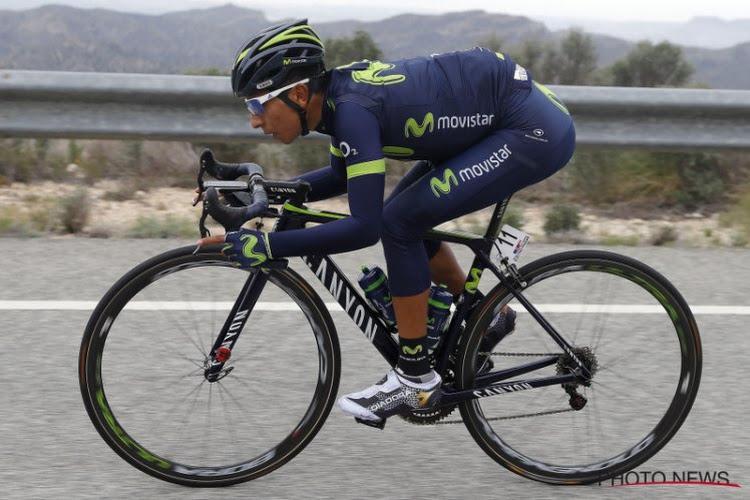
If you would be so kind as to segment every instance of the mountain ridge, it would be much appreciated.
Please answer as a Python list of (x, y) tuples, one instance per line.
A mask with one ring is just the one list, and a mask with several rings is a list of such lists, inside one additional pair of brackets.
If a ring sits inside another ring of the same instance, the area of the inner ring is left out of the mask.
[[(239, 45), (257, 31), (273, 23), (262, 11), (226, 4), (222, 6), (152, 15), (122, 12), (105, 9), (82, 9), (59, 5), (50, 5), (22, 11), (0, 10), (0, 68), (13, 69), (153, 73), (181, 73), (199, 68), (214, 67), (226, 69)], [(348, 20), (316, 23), (315, 27), (323, 38), (349, 36), (359, 29), (368, 31), (387, 58), (409, 57), (472, 47), (480, 40), (496, 34), (506, 46), (511, 46), (527, 38), (534, 37), (550, 40), (560, 39), (568, 30), (551, 30), (540, 21), (522, 16), (488, 13), (478, 9), (448, 14), (401, 14), (377, 21)], [(750, 41), (724, 49), (682, 46), (685, 57), (696, 69), (694, 80), (718, 88), (750, 89)], [(586, 31), (594, 41), (598, 54), (598, 65), (604, 66), (623, 56), (635, 46), (634, 42)]]

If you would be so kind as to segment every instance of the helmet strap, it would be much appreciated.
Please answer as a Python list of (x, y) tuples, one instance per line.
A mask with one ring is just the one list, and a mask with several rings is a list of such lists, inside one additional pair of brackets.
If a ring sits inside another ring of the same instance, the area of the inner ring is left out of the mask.
[[(309, 128), (307, 122), (306, 113), (306, 109), (304, 109), (296, 103), (291, 100), (286, 93), (282, 94), (277, 97), (291, 108), (297, 112), (300, 119), (301, 127), (301, 136), (305, 136), (309, 134)], [(310, 98), (309, 93), (307, 101), (309, 103)]]

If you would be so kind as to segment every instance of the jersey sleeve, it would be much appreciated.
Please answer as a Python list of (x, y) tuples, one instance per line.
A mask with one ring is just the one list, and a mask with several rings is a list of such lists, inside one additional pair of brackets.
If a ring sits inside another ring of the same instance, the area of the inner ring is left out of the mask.
[(345, 167), (348, 197), (351, 217), (310, 228), (270, 233), (268, 239), (273, 257), (297, 256), (302, 255), (339, 253), (354, 250), (375, 244), (381, 237), (382, 215), (385, 180), (385, 161), (381, 147), (379, 124), (375, 115), (360, 105), (352, 102), (344, 102), (337, 105), (335, 119), (336, 136), (331, 145), (332, 171), (336, 162)]

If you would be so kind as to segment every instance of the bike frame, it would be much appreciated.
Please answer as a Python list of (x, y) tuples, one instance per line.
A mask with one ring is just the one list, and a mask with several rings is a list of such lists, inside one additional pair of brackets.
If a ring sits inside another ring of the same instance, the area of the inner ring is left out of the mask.
[[(446, 373), (450, 356), (459, 342), (463, 329), (462, 325), (472, 312), (474, 303), (482, 299), (476, 292), (482, 273), (488, 268), (542, 327), (579, 368), (574, 373), (506, 382), (510, 378), (529, 373), (558, 363), (559, 355), (552, 356), (503, 370), (476, 376), (474, 388), (455, 391), (443, 388), (442, 405), (454, 404), (466, 400), (554, 385), (590, 380), (589, 372), (571, 346), (522, 294), (523, 283), (519, 282), (514, 266), (504, 266), (505, 272), (490, 259), (490, 253), (501, 230), (500, 224), (510, 198), (496, 205), (485, 236), (453, 231), (430, 230), (422, 236), (426, 239), (466, 245), (475, 255), (463, 291), (443, 340), (436, 352), (435, 370), (442, 375)], [(391, 328), (361, 294), (329, 255), (310, 255), (301, 257), (304, 262), (388, 363), (395, 367), (398, 359), (398, 348), (395, 328)], [(232, 349), (268, 279), (266, 267), (250, 274), (213, 347), (211, 361), (205, 372), (210, 381), (220, 378), (232, 369), (221, 371), (225, 363), (217, 360), (214, 354), (217, 348), (224, 346)], [(348, 217), (348, 215), (333, 212), (312, 210), (303, 207), (301, 203), (286, 201), (273, 230), (280, 231), (303, 228), (307, 223), (326, 223)], [(286, 261), (269, 261), (268, 267), (286, 267)]]

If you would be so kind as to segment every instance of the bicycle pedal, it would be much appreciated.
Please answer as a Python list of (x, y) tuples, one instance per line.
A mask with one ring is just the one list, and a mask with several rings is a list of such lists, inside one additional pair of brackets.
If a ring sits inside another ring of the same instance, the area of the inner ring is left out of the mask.
[(359, 417), (354, 417), (355, 421), (359, 423), (370, 427), (377, 428), (381, 430), (383, 430), (386, 422), (386, 419), (385, 419), (378, 421), (373, 421), (357, 418)]

